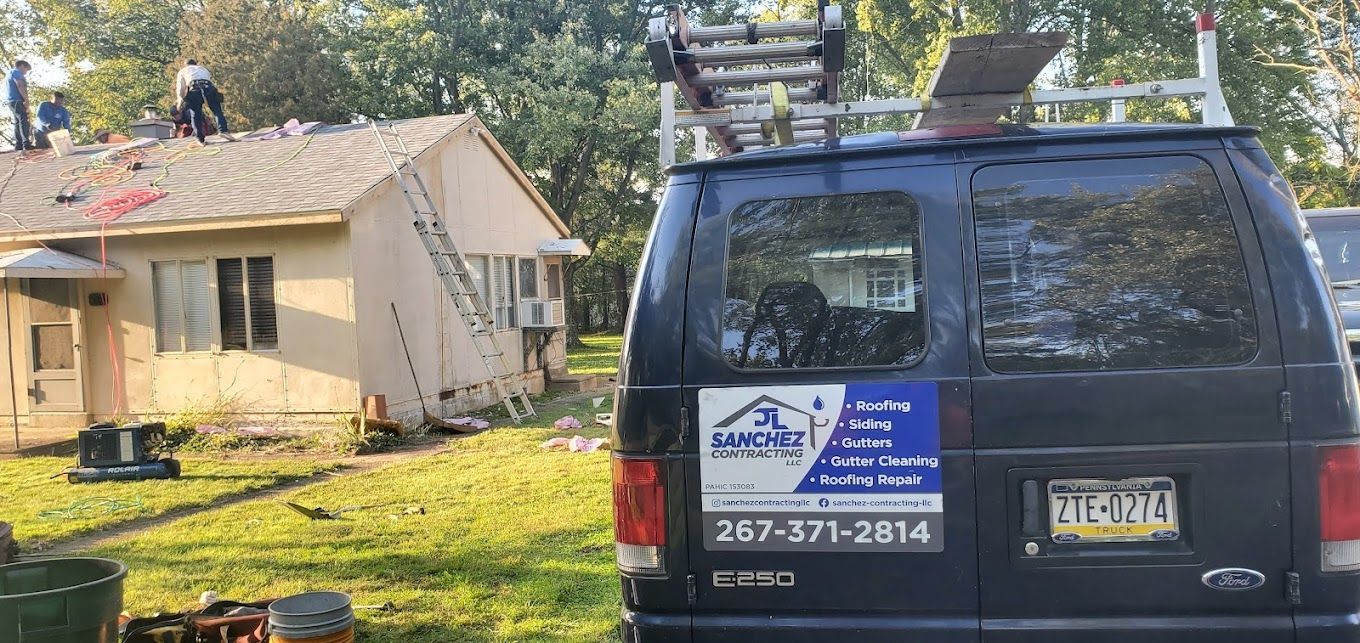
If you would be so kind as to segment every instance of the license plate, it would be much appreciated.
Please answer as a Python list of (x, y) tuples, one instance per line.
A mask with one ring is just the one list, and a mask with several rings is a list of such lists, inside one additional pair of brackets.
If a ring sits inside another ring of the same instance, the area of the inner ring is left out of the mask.
[(1180, 537), (1174, 480), (1168, 477), (1142, 477), (1117, 480), (1077, 479), (1050, 480), (1048, 484), (1051, 539), (1057, 543), (1159, 541), (1173, 541)]

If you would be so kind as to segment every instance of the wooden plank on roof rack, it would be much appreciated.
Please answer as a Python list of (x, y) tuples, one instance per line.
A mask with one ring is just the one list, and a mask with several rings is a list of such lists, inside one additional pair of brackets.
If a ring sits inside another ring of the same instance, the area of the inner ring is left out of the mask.
[(953, 38), (932, 77), (927, 92), (929, 97), (938, 99), (947, 105), (918, 115), (915, 128), (944, 125), (992, 123), (1003, 114), (1014, 95), (1024, 92), (1067, 42), (1068, 34), (1061, 32), (994, 34)]

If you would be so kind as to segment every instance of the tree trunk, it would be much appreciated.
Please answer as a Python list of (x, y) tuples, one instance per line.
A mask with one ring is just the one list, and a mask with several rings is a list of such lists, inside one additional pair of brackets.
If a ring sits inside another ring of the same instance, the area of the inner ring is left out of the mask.
[(563, 286), (567, 309), (567, 317), (569, 321), (566, 331), (566, 345), (568, 349), (574, 348), (579, 349), (587, 347), (580, 339), (578, 325), (582, 322), (581, 305), (575, 294), (575, 274), (580, 264), (574, 261), (568, 263), (564, 262), (563, 275)]
[(621, 332), (628, 316), (629, 308), (629, 299), (626, 264), (619, 263), (611, 266), (613, 285), (618, 312), (618, 324), (614, 330)]

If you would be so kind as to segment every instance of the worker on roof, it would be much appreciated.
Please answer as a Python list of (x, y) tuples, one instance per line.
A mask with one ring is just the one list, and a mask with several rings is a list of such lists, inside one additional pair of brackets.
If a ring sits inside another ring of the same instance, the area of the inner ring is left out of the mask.
[(70, 113), (64, 105), (64, 93), (53, 91), (49, 101), (42, 102), (38, 107), (36, 115), (36, 126), (34, 130), (34, 137), (38, 148), (50, 148), (51, 144), (47, 135), (51, 132), (59, 130), (70, 130), (72, 126)]
[(177, 73), (175, 86), (176, 106), (187, 112), (195, 135), (201, 144), (205, 142), (207, 123), (204, 113), (205, 106), (212, 111), (215, 117), (217, 130), (225, 139), (234, 140), (230, 135), (222, 105), (222, 96), (211, 80), (211, 73), (204, 67), (199, 65), (195, 59), (189, 58), (182, 69)]
[(6, 104), (14, 123), (14, 146), (16, 150), (34, 149), (29, 119), (27, 74), (31, 71), (31, 65), (23, 60), (16, 60), (0, 86), (0, 101)]

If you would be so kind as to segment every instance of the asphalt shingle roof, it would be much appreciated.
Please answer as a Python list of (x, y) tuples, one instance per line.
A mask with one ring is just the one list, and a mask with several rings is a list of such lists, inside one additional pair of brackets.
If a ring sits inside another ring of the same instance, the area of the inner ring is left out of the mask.
[[(289, 136), (281, 139), (208, 144), (221, 150), (214, 155), (191, 155), (173, 163), (159, 186), (169, 193), (164, 198), (122, 215), (113, 225), (278, 215), (341, 210), (391, 174), (366, 124), (326, 125), (309, 136)], [(60, 175), (86, 165), (94, 155), (114, 146), (87, 146), (68, 157), (16, 162), (15, 153), (0, 155), (0, 233), (35, 232), (67, 232), (98, 229), (99, 224), (86, 218), (80, 209), (94, 202), (102, 190), (90, 187), (70, 208), (55, 202), (55, 198), (71, 182)], [(413, 153), (419, 154), (473, 118), (464, 114), (396, 121), (399, 132)], [(157, 152), (127, 181), (109, 189), (145, 188), (162, 173), (164, 153)], [(160, 142), (171, 151), (186, 148), (193, 139), (174, 139)]]

